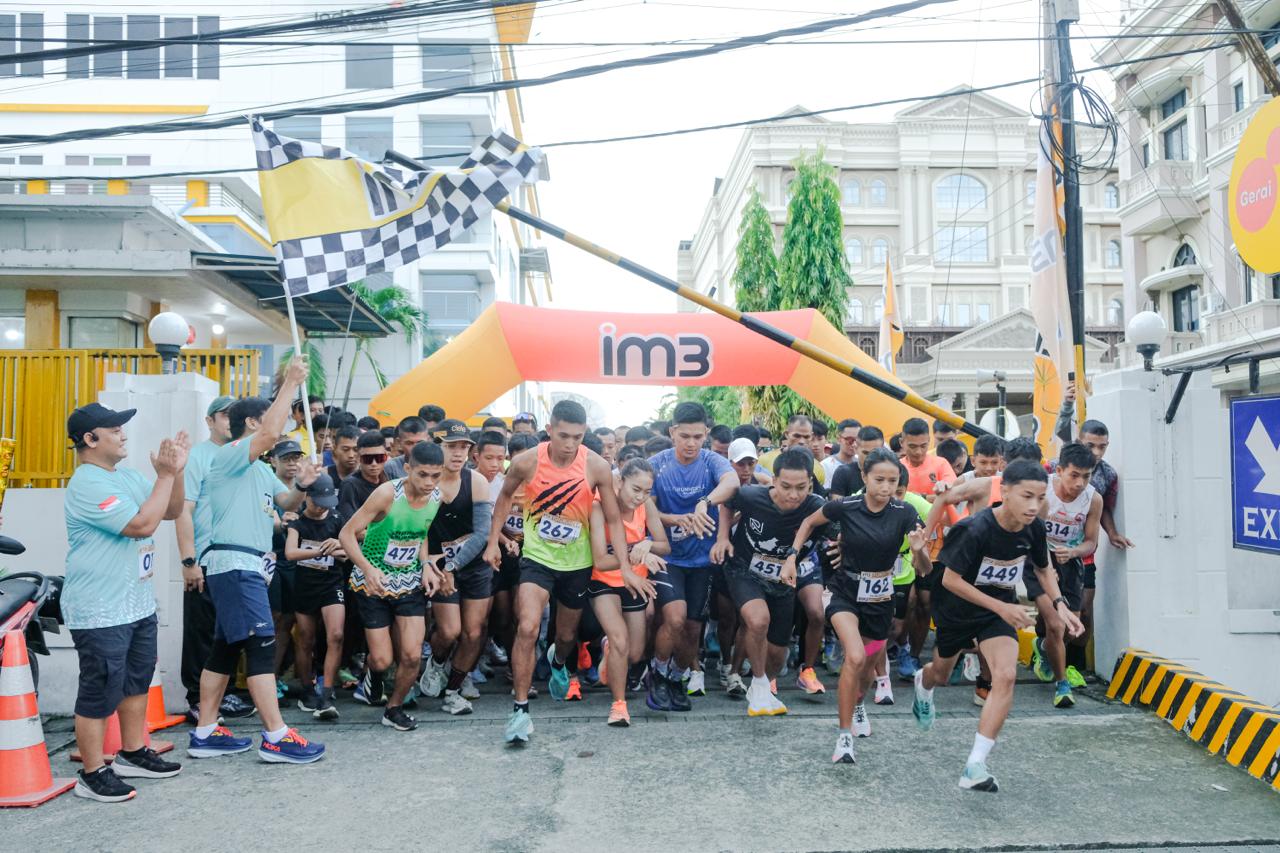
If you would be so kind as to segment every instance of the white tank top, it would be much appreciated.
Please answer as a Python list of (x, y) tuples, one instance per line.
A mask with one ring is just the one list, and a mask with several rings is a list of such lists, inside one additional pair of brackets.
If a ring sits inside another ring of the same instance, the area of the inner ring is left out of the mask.
[(1077, 498), (1069, 503), (1065, 502), (1057, 496), (1056, 487), (1058, 476), (1056, 473), (1051, 475), (1047, 492), (1048, 512), (1045, 521), (1047, 539), (1052, 546), (1074, 547), (1083, 541), (1085, 524), (1095, 491), (1092, 485), (1088, 485)]

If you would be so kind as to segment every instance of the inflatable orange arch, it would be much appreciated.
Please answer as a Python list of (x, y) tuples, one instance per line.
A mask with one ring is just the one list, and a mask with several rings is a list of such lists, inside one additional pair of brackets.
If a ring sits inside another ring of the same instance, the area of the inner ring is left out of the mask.
[[(555, 381), (603, 384), (671, 385), (786, 385), (834, 420), (852, 416), (893, 433), (909, 417), (920, 416), (914, 409), (721, 316), (710, 313), (649, 314), (564, 310), (495, 302), (452, 341), (377, 394), (370, 403), (370, 414), (387, 423), (412, 415), (426, 402), (442, 406), (452, 417), (467, 418), (522, 381)], [(761, 319), (890, 381), (901, 384), (814, 309), (759, 313)]]

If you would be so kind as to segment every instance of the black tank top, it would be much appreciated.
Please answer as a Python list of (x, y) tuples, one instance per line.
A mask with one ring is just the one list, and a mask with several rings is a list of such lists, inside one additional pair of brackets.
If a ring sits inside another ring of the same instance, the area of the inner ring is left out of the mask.
[(458, 492), (452, 501), (442, 503), (429, 529), (428, 538), (430, 552), (434, 554), (445, 553), (448, 559), (452, 559), (452, 550), (460, 547), (473, 531), (472, 470), (468, 467), (462, 470)]

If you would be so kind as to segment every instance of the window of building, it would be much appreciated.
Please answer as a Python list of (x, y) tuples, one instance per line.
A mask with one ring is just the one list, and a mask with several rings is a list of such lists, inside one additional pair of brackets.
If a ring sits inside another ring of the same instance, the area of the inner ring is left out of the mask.
[(911, 344), (911, 349), (913, 356), (913, 360), (917, 363), (925, 361), (927, 357), (928, 340), (923, 337), (916, 337)]
[(1173, 260), (1172, 266), (1177, 267), (1192, 265), (1196, 264), (1198, 261), (1195, 251), (1190, 244), (1184, 243), (1176, 250)]
[[(197, 43), (174, 44), (128, 52), (111, 51), (85, 56), (69, 57), (66, 61), (67, 78), (110, 77), (126, 76), (132, 79), (185, 78), (218, 79), (220, 75), (220, 47), (216, 39)], [(105, 16), (68, 13), (66, 17), (66, 30), (69, 43), (96, 41), (119, 41), (125, 38), (126, 24), (129, 39), (183, 38), (195, 35), (209, 35), (220, 31), (219, 16), (167, 17), (152, 15)]]
[(980, 263), (988, 261), (988, 230), (986, 225), (957, 225), (940, 228), (934, 234), (934, 258), (936, 263), (958, 262), (963, 263)]
[(845, 252), (848, 263), (852, 266), (861, 266), (863, 263), (863, 246), (860, 240), (856, 238), (851, 238), (845, 241)]
[(1106, 246), (1105, 259), (1105, 267), (1112, 269), (1119, 269), (1122, 265), (1122, 252), (1121, 245), (1119, 240), (1109, 240)]
[(464, 274), (424, 273), (421, 277), (424, 309), (427, 314), (427, 321), (429, 329), (445, 331), (462, 329), (469, 325), (480, 315), (480, 282), (476, 276)]
[[(43, 155), (9, 155), (0, 156), (0, 165), (43, 165)], [(0, 195), (16, 195), (27, 194), (27, 184), (23, 181), (0, 181)]]
[(322, 120), (320, 116), (296, 116), (274, 120), (272, 124), (273, 130), (279, 134), (291, 138), (318, 143), (321, 142)]
[(1267, 297), (1273, 299), (1280, 299), (1280, 274), (1274, 274), (1268, 277), (1268, 290)]
[(965, 211), (986, 208), (986, 187), (977, 179), (965, 174), (954, 174), (941, 179), (935, 187), (935, 207)]
[(843, 204), (850, 206), (856, 206), (861, 204), (861, 183), (855, 179), (847, 179), (842, 186), (842, 190)]
[(1180, 332), (1199, 331), (1199, 300), (1200, 288), (1194, 284), (1176, 290), (1172, 292), (1173, 324), (1174, 330)]
[(872, 263), (878, 265), (886, 263), (888, 259), (888, 242), (884, 239), (880, 238), (873, 241), (872, 248)]
[(1243, 294), (1243, 302), (1247, 304), (1254, 300), (1254, 293), (1255, 271), (1247, 264), (1243, 258), (1237, 257), (1238, 267), (1241, 283), (1241, 290)]
[(1122, 327), (1124, 324), (1124, 318), (1123, 301), (1118, 297), (1114, 297), (1108, 302), (1107, 313), (1107, 325), (1115, 327)]
[(488, 64), (486, 55), (480, 52), (484, 49), (466, 45), (436, 43), (421, 45), (422, 82), (423, 88), (434, 89), (454, 88), (488, 82), (489, 76), (487, 72)]
[(975, 321), (979, 323), (984, 323), (990, 321), (991, 317), (991, 304), (988, 302), (979, 302), (974, 304), (974, 311)]
[(884, 316), (884, 309), (885, 301), (883, 297), (877, 297), (873, 304), (874, 323), (880, 323)]
[(858, 344), (859, 348), (865, 353), (873, 358), (878, 358), (878, 339), (869, 336), (865, 336), (859, 339)]
[(937, 305), (937, 321), (938, 325), (945, 326), (951, 325), (952, 312), (950, 303), (944, 303)]
[(433, 119), (423, 119), (421, 123), (422, 143), (422, 156), (430, 166), (459, 165), (469, 154), (480, 140), (470, 123), (463, 121), (444, 121)]
[(1104, 207), (1107, 209), (1117, 209), (1119, 206), (1119, 195), (1118, 186), (1114, 183), (1107, 183), (1104, 187)]
[(1239, 81), (1234, 84), (1232, 88), (1234, 112), (1241, 112), (1245, 107), (1245, 102), (1244, 81)]
[(848, 306), (848, 320), (851, 325), (864, 325), (864, 306), (862, 300), (856, 297), (852, 297), (849, 301)]
[[(32, 53), (43, 50), (44, 26), (42, 13), (22, 13), (20, 14), (0, 14), (0, 55), (10, 56), (15, 54)], [(12, 62), (0, 63), (0, 76), (43, 77), (43, 60), (30, 60), (17, 63)]]
[(391, 88), (394, 84), (394, 50), (392, 46), (379, 44), (349, 44), (346, 46), (345, 67), (346, 89), (370, 89)]
[(139, 346), (139, 336), (140, 324), (118, 317), (73, 317), (68, 319), (69, 339), (69, 348), (76, 349), (133, 348)]
[(1009, 309), (1014, 310), (1024, 307), (1026, 298), (1026, 289), (1020, 286), (1009, 287), (1007, 292)]
[(1033, 178), (1026, 180), (1024, 198), (1026, 207), (1033, 210), (1035, 201), (1037, 180)]
[(347, 116), (345, 120), (346, 136), (346, 149), (359, 157), (380, 163), (387, 149), (393, 148), (393, 118), (387, 117)]
[[(127, 65), (127, 76), (132, 79), (159, 79), (161, 75), (161, 49), (157, 47), (133, 50), (125, 54)], [(161, 27), (160, 15), (131, 14), (126, 17), (128, 39), (132, 41), (154, 41), (160, 37)]]
[(1141, 150), (1141, 164), (1144, 169), (1150, 165), (1150, 143), (1143, 143)]
[(1160, 115), (1162, 121), (1171, 118), (1180, 110), (1186, 107), (1187, 101), (1187, 90), (1184, 88), (1174, 95), (1164, 101), (1160, 105)]
[(876, 207), (880, 207), (887, 206), (887, 185), (883, 180), (877, 179), (871, 182), (869, 186), (869, 201), (871, 206)]
[[(195, 70), (193, 43), (178, 43), (164, 45), (164, 59), (163, 72), (165, 77), (174, 78), (192, 78)], [(169, 39), (189, 38), (194, 35), (194, 18), (173, 18), (165, 17), (164, 22), (164, 38)]]
[(1183, 161), (1190, 159), (1188, 135), (1188, 122), (1184, 119), (1161, 132), (1164, 159), (1168, 160)]
[(25, 345), (25, 316), (0, 316), (0, 349), (23, 349)]

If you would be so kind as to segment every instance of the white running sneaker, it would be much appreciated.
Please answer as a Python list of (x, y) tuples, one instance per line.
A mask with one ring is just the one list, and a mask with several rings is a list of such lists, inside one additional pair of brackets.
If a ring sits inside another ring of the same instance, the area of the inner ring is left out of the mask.
[(853, 735), (847, 732), (841, 732), (838, 736), (836, 746), (832, 756), (832, 763), (855, 764), (856, 760)]
[(473, 700), (480, 698), (480, 692), (473, 682), (472, 676), (469, 673), (465, 678), (459, 692), (464, 699)]
[(469, 714), (472, 712), (473, 708), (471, 703), (457, 691), (446, 691), (444, 699), (441, 706), (441, 710), (453, 716)]
[(776, 694), (770, 691), (769, 696), (770, 715), (783, 715), (787, 714), (788, 710), (785, 704), (778, 698)]
[(983, 760), (967, 763), (959, 782), (959, 787), (966, 790), (972, 790), (995, 793), (1000, 789), (995, 777), (991, 774)]
[(486, 645), (486, 653), (491, 664), (498, 666), (508, 666), (509, 660), (507, 653), (491, 638)]
[(444, 666), (435, 662), (433, 657), (429, 656), (425, 659), (424, 671), (419, 681), (419, 687), (422, 695), (432, 698), (440, 697), (447, 686), (447, 674)]
[(873, 700), (876, 705), (887, 706), (894, 704), (894, 699), (891, 680), (888, 676), (876, 678), (875, 694)]
[(855, 706), (853, 720), (852, 730), (855, 735), (860, 738), (871, 736), (871, 725), (864, 704), (860, 703)]
[(690, 696), (705, 696), (705, 673), (701, 670), (692, 670), (689, 675), (686, 692)]
[(963, 661), (963, 675), (966, 680), (972, 682), (976, 682), (981, 673), (981, 668), (979, 659), (977, 653), (965, 653)]
[(725, 687), (729, 696), (736, 698), (741, 698), (747, 695), (748, 689), (741, 675), (735, 672), (731, 672), (728, 676)]
[(768, 680), (761, 678), (753, 678), (750, 686), (745, 693), (748, 701), (747, 714), (752, 717), (776, 715), (777, 711), (774, 705), (779, 704), (768, 688)]
[(717, 664), (717, 671), (721, 687), (726, 689), (728, 685), (728, 679), (731, 673), (731, 666), (728, 664)]

